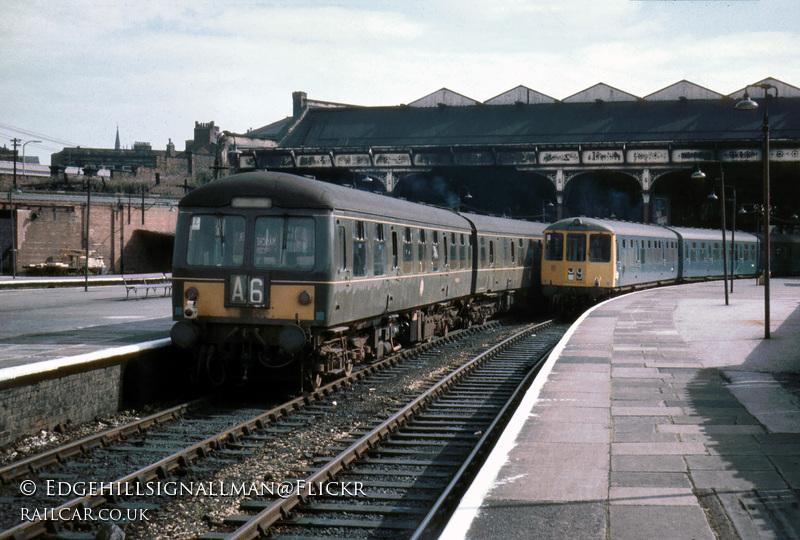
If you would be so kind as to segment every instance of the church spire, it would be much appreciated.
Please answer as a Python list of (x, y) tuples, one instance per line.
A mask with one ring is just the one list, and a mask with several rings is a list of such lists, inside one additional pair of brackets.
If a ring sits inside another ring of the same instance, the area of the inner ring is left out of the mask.
[(119, 127), (117, 126), (116, 134), (115, 149), (115, 150), (119, 150), (121, 149), (119, 133)]

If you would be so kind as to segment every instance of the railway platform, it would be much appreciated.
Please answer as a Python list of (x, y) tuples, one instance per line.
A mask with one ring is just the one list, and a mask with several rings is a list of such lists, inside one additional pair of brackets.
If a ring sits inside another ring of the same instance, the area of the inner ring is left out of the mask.
[(800, 279), (773, 279), (771, 283), (771, 340), (764, 339), (764, 288), (751, 280), (737, 280), (726, 307), (722, 282), (707, 282), (644, 291), (608, 300), (585, 313), (564, 337), (524, 399), (440, 538), (666, 539), (763, 538), (800, 538)]
[[(0, 379), (5, 380), (22, 370), (24, 366), (113, 349), (123, 346), (168, 339), (171, 325), (171, 301), (170, 297), (152, 296), (145, 299), (128, 298), (124, 283), (119, 276), (91, 276), (89, 290), (84, 292), (84, 278), (18, 278), (0, 277)], [(26, 372), (37, 368), (27, 367)]]

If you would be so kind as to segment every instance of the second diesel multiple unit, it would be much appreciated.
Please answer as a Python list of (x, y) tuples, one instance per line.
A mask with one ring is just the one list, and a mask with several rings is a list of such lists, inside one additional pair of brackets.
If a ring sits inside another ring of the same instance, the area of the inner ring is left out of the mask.
[(303, 377), (311, 387), (319, 385), (323, 375), (346, 372), (363, 359), (378, 358), (404, 344), (427, 340), (451, 329), (477, 323), (506, 308), (538, 284), (539, 252), (544, 224), (461, 213), (387, 197), (283, 173), (254, 171), (218, 180), (190, 192), (180, 201), (173, 264), (173, 342), (194, 352), (194, 373), (220, 385), (227, 377), (271, 369), (272, 378), (289, 373)]
[[(581, 217), (561, 220), (548, 226), (545, 230), (541, 277), (542, 292), (556, 304), (568, 303), (582, 296), (596, 298), (631, 289), (683, 281), (722, 278), (724, 274), (721, 231), (658, 226)], [(726, 237), (727, 259), (726, 271), (733, 276), (756, 276), (759, 266), (759, 240), (755, 235), (739, 232), (728, 232)]]

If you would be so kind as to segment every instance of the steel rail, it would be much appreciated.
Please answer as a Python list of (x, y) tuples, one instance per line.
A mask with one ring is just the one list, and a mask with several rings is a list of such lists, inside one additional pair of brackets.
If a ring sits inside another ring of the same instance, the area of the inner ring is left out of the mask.
[(469, 472), (480, 466), (486, 458), (486, 454), (493, 444), (499, 437), (505, 425), (505, 420), (512, 414), (537, 375), (540, 368), (547, 359), (555, 344), (545, 351), (536, 363), (530, 369), (526, 375), (513, 392), (501, 410), (485, 431), (471, 452), (448, 485), (411, 536), (410, 540), (416, 540), (438, 537), (439, 531), (430, 530), (442, 517), (441, 513), (453, 499), (456, 496), (461, 496), (463, 483), (468, 480)]
[(174, 406), (123, 425), (101, 431), (97, 433), (12, 463), (0, 468), (0, 481), (7, 482), (31, 472), (35, 473), (41, 468), (61, 462), (70, 458), (119, 439), (123, 439), (133, 434), (138, 434), (152, 426), (161, 424), (181, 416), (191, 409), (205, 402), (208, 398), (202, 398)]
[(22, 523), (10, 529), (0, 532), (0, 540), (11, 538), (15, 540), (30, 539), (57, 532), (59, 521), (54, 518), (78, 509), (95, 508), (104, 504), (119, 494), (137, 493), (137, 486), (146, 486), (147, 482), (166, 477), (172, 471), (180, 467), (187, 467), (192, 462), (205, 457), (217, 450), (273, 423), (291, 413), (326, 397), (343, 386), (398, 363), (403, 359), (428, 350), (433, 347), (499, 324), (495, 321), (487, 324), (457, 331), (415, 348), (400, 352), (356, 372), (347, 377), (335, 380), (306, 395), (300, 396), (177, 452), (121, 478), (104, 483), (104, 489), (70, 500), (55, 508), (46, 521), (39, 519)]
[(462, 366), (434, 385), (350, 446), (314, 473), (305, 479), (303, 486), (273, 502), (227, 537), (227, 540), (247, 540), (268, 534), (268, 528), (287, 516), (297, 506), (308, 501), (314, 486), (334, 479), (337, 474), (346, 469), (354, 462), (406, 423), (431, 402), (443, 394), (462, 379), (500, 352), (526, 337), (551, 325), (551, 321), (530, 326), (489, 349)]

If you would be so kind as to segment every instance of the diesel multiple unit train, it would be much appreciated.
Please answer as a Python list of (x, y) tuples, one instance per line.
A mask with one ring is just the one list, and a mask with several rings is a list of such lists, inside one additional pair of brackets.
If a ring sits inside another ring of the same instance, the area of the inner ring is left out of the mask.
[(302, 377), (306, 386), (319, 386), (324, 375), (346, 373), (361, 360), (379, 358), (407, 344), (428, 340), (451, 329), (477, 324), (518, 302), (538, 286), (541, 242), (544, 224), (454, 212), (273, 171), (239, 174), (207, 184), (187, 194), (180, 202), (173, 262), (173, 343), (194, 350), (194, 374), (221, 385), (228, 378), (272, 371), (270, 377)]
[[(217, 385), (246, 376), (301, 380), (308, 388), (320, 385), (324, 376), (349, 372), (357, 362), (379, 358), (404, 346), (480, 322), (517, 304), (550, 302), (560, 307), (577, 301), (655, 285), (723, 277), (721, 231), (656, 226), (580, 217), (565, 219), (549, 225), (458, 212), (410, 202), (283, 173), (250, 172), (215, 181), (188, 193), (180, 202), (173, 263), (173, 343), (193, 352), (193, 376)], [(736, 276), (756, 275), (759, 270), (759, 239), (752, 234), (737, 232), (727, 237), (728, 266)], [(773, 239), (773, 271), (787, 274), (800, 272), (800, 241), (784, 234)]]

